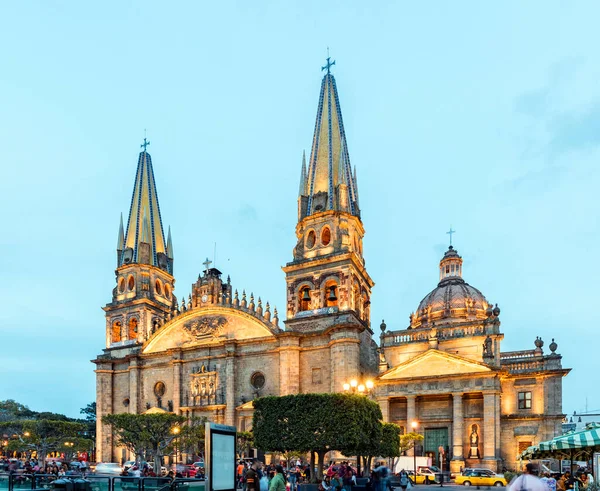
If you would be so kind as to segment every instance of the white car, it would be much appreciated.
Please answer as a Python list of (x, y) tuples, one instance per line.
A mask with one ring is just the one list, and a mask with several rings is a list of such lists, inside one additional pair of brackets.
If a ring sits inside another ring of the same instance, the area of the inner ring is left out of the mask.
[(120, 475), (122, 472), (122, 467), (117, 463), (99, 463), (96, 465), (95, 474), (98, 475), (106, 474), (109, 475)]

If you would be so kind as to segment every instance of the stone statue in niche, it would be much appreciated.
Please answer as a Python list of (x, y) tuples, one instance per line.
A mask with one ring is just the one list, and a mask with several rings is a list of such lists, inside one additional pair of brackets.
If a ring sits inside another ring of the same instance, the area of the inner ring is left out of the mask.
[(473, 424), (471, 428), (471, 433), (469, 438), (470, 442), (470, 447), (469, 458), (473, 458), (480, 459), (479, 444), (479, 436), (477, 430), (477, 425)]
[(488, 335), (485, 340), (483, 346), (483, 357), (493, 357), (492, 344), (492, 340), (490, 336)]

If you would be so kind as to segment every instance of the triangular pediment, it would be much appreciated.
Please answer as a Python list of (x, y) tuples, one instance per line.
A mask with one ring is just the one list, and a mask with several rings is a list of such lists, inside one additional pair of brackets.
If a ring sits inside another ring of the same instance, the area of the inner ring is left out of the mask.
[(274, 337), (277, 328), (267, 324), (258, 318), (238, 309), (216, 306), (191, 310), (175, 318), (158, 330), (145, 344), (142, 351), (144, 354), (161, 352), (171, 349), (184, 348), (220, 344), (228, 340), (246, 340), (259, 339), (263, 340), (267, 337)]
[(382, 380), (390, 380), (427, 377), (435, 376), (471, 374), (491, 372), (491, 368), (481, 363), (435, 349), (431, 349), (393, 368), (382, 374), (379, 378)]

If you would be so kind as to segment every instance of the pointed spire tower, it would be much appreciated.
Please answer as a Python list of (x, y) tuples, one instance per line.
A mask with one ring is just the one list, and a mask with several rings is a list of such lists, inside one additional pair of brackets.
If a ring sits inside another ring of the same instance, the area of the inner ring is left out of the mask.
[(107, 320), (107, 347), (116, 347), (123, 346), (129, 349), (131, 345), (145, 342), (151, 334), (153, 326), (160, 325), (167, 316), (176, 300), (173, 294), (174, 285), (173, 270), (173, 249), (170, 230), (166, 241), (164, 235), (151, 157), (147, 151), (148, 141), (144, 138), (138, 162), (127, 225), (123, 228), (123, 218), (121, 214), (117, 246), (117, 286), (113, 291), (113, 300), (105, 308)]
[(322, 81), (308, 171), (303, 171), (300, 187), (299, 220), (314, 214), (329, 210), (344, 211), (360, 218), (360, 211), (358, 205), (358, 192), (355, 179), (353, 179), (338, 93), (335, 79), (330, 70), (335, 63), (328, 58), (325, 68), (327, 71)]
[[(308, 166), (303, 155), (298, 202), (298, 220), (296, 231), (298, 241), (294, 250), (294, 259), (283, 268), (286, 275), (288, 298), (287, 329), (306, 330), (307, 317), (318, 315), (337, 315), (347, 310), (357, 323), (370, 330), (370, 293), (374, 284), (366, 271), (362, 251), (362, 243), (364, 232), (359, 210), (356, 171), (352, 172), (337, 86), (330, 68), (336, 63), (328, 57), (321, 86), (311, 151)], [(319, 324), (313, 322), (311, 329)]]
[(124, 242), (125, 245), (119, 266), (132, 263), (145, 264), (150, 264), (165, 270), (172, 274), (172, 262), (168, 261), (167, 243), (163, 229), (158, 198), (154, 176), (151, 156), (147, 151), (148, 141), (144, 138), (143, 150), (139, 155), (136, 175)]

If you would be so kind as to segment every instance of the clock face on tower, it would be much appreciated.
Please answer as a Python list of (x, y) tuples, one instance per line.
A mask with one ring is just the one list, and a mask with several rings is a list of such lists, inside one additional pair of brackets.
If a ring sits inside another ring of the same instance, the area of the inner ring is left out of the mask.
[(201, 298), (202, 302), (205, 303), (207, 302), (208, 298), (208, 297), (205, 293)]

